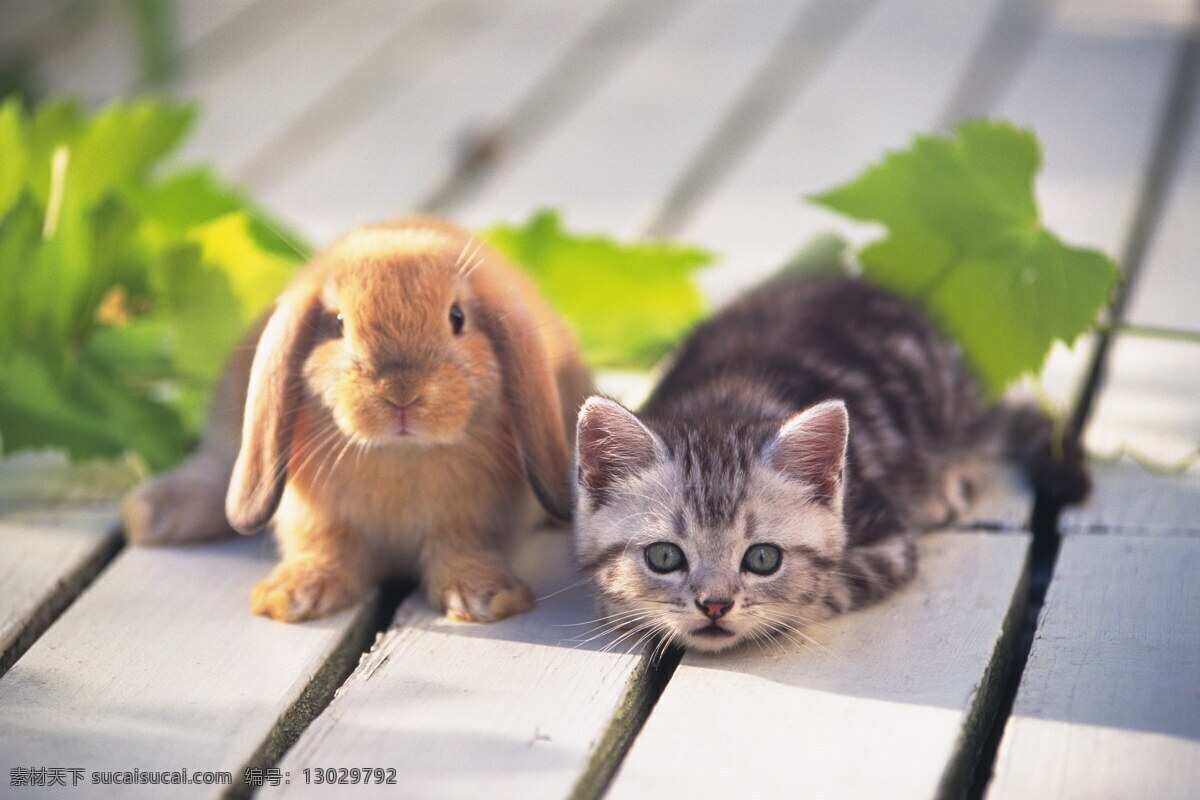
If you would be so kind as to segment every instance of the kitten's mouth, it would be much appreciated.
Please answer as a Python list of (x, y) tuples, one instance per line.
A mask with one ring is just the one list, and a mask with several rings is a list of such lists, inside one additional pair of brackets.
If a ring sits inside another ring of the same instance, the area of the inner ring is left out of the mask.
[(705, 638), (725, 638), (735, 636), (734, 632), (715, 624), (710, 624), (694, 630), (693, 629), (692, 635)]

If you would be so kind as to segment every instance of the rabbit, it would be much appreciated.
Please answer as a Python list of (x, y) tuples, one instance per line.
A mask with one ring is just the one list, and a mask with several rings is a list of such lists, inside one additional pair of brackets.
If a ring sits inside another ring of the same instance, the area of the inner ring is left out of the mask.
[(385, 576), (419, 571), (433, 606), (455, 620), (493, 621), (531, 609), (535, 601), (528, 587), (512, 573), (505, 554), (513, 531), (535, 511), (534, 494), (551, 516), (568, 521), (573, 503), (571, 481), (574, 419), (592, 384), (571, 331), (540, 295), (533, 281), (468, 232), (443, 220), (414, 216), (358, 228), (342, 237), (299, 272), (235, 353), (214, 395), (210, 419), (197, 451), (181, 465), (133, 490), (121, 505), (127, 536), (137, 544), (181, 543), (261, 530), (273, 519), (282, 559), (252, 593), (252, 611), (289, 623), (328, 615), (357, 603)]

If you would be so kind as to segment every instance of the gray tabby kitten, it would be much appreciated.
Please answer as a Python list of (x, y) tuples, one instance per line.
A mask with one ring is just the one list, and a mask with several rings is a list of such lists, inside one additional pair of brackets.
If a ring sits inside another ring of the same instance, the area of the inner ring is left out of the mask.
[(1081, 500), (1089, 486), (1078, 448), (1067, 442), (1068, 463), (1052, 462), (1051, 423), (1030, 406), (986, 405), (959, 355), (914, 308), (890, 292), (856, 279), (829, 276), (768, 283), (721, 312), (691, 334), (639, 417), (611, 400), (593, 396), (582, 408), (577, 425), (576, 557), (595, 584), (603, 619), (699, 650), (718, 651), (752, 640), (800, 631), (806, 624), (877, 600), (914, 577), (917, 533), (963, 514), (982, 466), (1004, 454), (1022, 461), (1044, 488), (1065, 501)]

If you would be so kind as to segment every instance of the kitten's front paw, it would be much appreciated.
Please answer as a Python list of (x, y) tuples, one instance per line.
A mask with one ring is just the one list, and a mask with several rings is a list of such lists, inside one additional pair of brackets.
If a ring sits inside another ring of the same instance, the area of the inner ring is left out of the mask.
[(253, 613), (285, 622), (296, 622), (328, 616), (360, 602), (366, 596), (366, 588), (361, 581), (336, 565), (309, 559), (284, 562), (276, 566), (271, 575), (255, 586), (251, 596), (251, 606)]
[(482, 570), (478, 569), (464, 570), (464, 574), (449, 576), (439, 581), (432, 581), (430, 588), (431, 603), (451, 620), (470, 622), (493, 622), (528, 611), (534, 607), (535, 600), (530, 588), (506, 570)]

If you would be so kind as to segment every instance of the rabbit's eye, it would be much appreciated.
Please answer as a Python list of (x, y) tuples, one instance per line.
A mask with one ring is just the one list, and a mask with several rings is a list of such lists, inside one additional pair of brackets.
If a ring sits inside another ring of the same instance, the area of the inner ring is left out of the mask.
[(456, 304), (452, 305), (449, 313), (449, 317), (453, 333), (457, 335), (461, 333), (465, 322), (465, 315), (461, 308)]
[(326, 311), (321, 315), (320, 324), (321, 331), (323, 335), (329, 338), (342, 338), (344, 335), (345, 322), (344, 315), (338, 312)]

